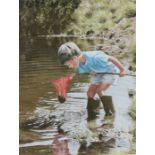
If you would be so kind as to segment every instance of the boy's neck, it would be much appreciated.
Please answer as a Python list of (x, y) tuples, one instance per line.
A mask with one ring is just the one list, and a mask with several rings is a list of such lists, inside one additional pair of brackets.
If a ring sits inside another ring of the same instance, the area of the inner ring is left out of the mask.
[(86, 58), (81, 54), (78, 58), (79, 60), (80, 65), (81, 64), (85, 64), (86, 60)]

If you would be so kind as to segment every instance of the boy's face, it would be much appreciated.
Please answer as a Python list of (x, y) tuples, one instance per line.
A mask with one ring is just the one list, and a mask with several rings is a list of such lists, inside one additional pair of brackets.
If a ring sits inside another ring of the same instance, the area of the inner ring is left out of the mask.
[(66, 61), (64, 65), (66, 65), (68, 68), (75, 69), (78, 67), (79, 62), (78, 57), (74, 57), (70, 60)]

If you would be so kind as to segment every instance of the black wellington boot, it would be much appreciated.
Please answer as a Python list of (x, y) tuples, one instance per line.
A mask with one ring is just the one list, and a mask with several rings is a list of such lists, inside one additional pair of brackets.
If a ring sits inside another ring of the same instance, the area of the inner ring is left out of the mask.
[(106, 116), (110, 116), (115, 113), (114, 106), (113, 107), (112, 97), (110, 96), (103, 96), (99, 98), (101, 99), (106, 115), (105, 113)]
[(100, 113), (98, 112), (97, 111), (98, 108), (99, 110), (100, 100), (95, 100), (92, 98), (88, 98), (87, 110), (88, 114), (88, 120), (91, 120), (96, 118), (96, 116)]

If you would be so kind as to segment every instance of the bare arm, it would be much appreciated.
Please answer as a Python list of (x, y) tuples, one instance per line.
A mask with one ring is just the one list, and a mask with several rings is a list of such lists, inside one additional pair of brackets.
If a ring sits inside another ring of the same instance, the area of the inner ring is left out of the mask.
[(123, 66), (120, 62), (119, 60), (112, 56), (108, 56), (108, 60), (112, 62), (120, 71), (120, 76), (124, 76), (125, 75), (125, 71)]

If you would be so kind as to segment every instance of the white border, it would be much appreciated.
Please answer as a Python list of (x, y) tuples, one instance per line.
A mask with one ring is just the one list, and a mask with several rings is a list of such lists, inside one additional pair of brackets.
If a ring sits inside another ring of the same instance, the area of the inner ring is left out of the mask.
[(137, 29), (137, 109), (137, 155), (149, 155), (154, 154), (155, 150), (154, 146), (155, 130), (155, 116), (154, 118), (155, 110), (155, 100), (154, 102), (155, 94), (154, 88), (155, 86), (155, 68), (154, 70), (155, 62), (155, 19), (154, 21), (155, 17), (154, 18), (155, 12), (155, 5), (153, 0), (141, 1), (143, 0), (138, 0), (137, 5), (137, 26), (136, 31)]
[(1, 123), (0, 130), (0, 154), (13, 155), (17, 155), (19, 151), (18, 152), (19, 140), (18, 135), (19, 131), (19, 127), (18, 123), (19, 117), (19, 78), (18, 74), (19, 70), (19, 61), (18, 56), (19, 58), (18, 48), (18, 44), (19, 20), (18, 22), (19, 16), (19, 9), (18, 0), (16, 1), (1, 0), (0, 3), (0, 39), (1, 37), (0, 44), (0, 78), (0, 91), (1, 89), (0, 96), (0, 125)]

